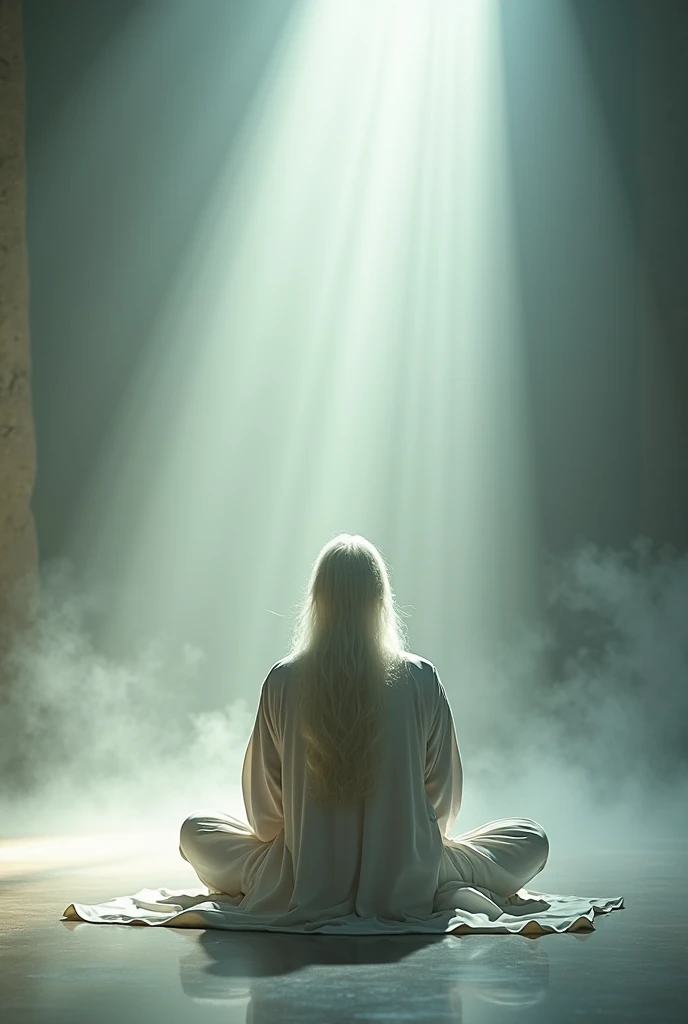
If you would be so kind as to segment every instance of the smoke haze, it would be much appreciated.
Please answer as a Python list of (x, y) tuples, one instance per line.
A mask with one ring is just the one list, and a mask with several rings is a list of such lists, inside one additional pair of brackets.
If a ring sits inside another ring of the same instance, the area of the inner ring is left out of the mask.
[[(437, 665), (453, 707), (465, 775), (464, 805), (455, 834), (502, 815), (523, 815), (541, 820), (553, 840), (584, 845), (589, 837), (581, 823), (594, 824), (597, 841), (617, 842), (629, 826), (646, 844), (686, 834), (686, 817), (676, 817), (676, 808), (685, 807), (688, 705), (688, 558), (670, 549), (655, 553), (650, 540), (640, 538), (626, 553), (586, 546), (565, 557), (550, 560), (547, 570), (548, 614), (540, 627), (525, 632), (515, 649), (501, 651), (489, 662), (463, 664), (455, 679), (442, 665), (442, 652), (416, 649)], [(1, 730), (2, 832), (7, 835), (171, 829), (198, 807), (216, 806), (244, 818), (240, 771), (262, 680), (255, 680), (255, 702), (233, 698), (232, 673), (228, 668), (225, 705), (200, 712), (197, 706), (204, 687), (204, 653), (180, 639), (177, 646), (154, 637), (125, 659), (103, 653), (92, 636), (102, 597), (80, 587), (70, 563), (58, 561), (44, 567), (32, 598), (29, 624), (5, 654)], [(549, 678), (538, 682), (533, 668), (546, 653)]]

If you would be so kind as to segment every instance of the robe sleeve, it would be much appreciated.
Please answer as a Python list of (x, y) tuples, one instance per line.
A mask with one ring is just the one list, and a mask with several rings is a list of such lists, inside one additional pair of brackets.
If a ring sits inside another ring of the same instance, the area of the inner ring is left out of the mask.
[(244, 758), (242, 773), (242, 790), (248, 821), (258, 839), (264, 842), (271, 842), (284, 827), (282, 796), (281, 745), (275, 724), (271, 696), (271, 670), (262, 687), (256, 719)]
[(434, 697), (432, 714), (426, 748), (425, 789), (437, 817), (437, 821), (442, 835), (447, 837), (458, 815), (462, 803), (463, 772), (452, 712), (446, 693), (437, 673), (433, 666)]

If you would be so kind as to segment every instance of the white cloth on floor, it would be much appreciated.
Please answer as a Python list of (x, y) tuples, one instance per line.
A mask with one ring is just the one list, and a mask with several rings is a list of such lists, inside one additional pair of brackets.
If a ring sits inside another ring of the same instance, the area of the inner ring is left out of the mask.
[(274, 665), (263, 684), (256, 720), (244, 759), (242, 785), (248, 823), (212, 810), (193, 815), (181, 826), (180, 851), (205, 887), (185, 890), (149, 889), (95, 906), (74, 903), (65, 910), (66, 918), (103, 923), (141, 923), (179, 927), (361, 934), (489, 931), (534, 934), (592, 928), (594, 914), (622, 907), (622, 897), (572, 897), (534, 892), (523, 888), (547, 863), (548, 841), (543, 828), (529, 818), (502, 818), (452, 839), (449, 835), (459, 813), (462, 796), (462, 768), (451, 709), (435, 667), (425, 659), (408, 654), (402, 677), (386, 691), (378, 782), (375, 793), (355, 808), (326, 809), (311, 799), (306, 790), (305, 759), (288, 659)]
[[(444, 933), (516, 933), (532, 936), (550, 932), (571, 932), (594, 929), (593, 916), (623, 907), (623, 897), (588, 897), (569, 895), (554, 895), (523, 889), (511, 899), (497, 903), (484, 897), (481, 910), (477, 899), (483, 895), (469, 887), (457, 892), (457, 903), (463, 904), (452, 911), (435, 913), (422, 920), (395, 921), (349, 915), (326, 922), (300, 926), (275, 923), (253, 914), (236, 915), (238, 898), (220, 894), (208, 894), (207, 887), (189, 887), (183, 890), (145, 889), (131, 896), (122, 896), (97, 905), (71, 904), (63, 915), (68, 919), (94, 923), (164, 926), (198, 929), (216, 928), (221, 929), (320, 934), (361, 935)], [(474, 899), (473, 909), (468, 909), (469, 902)]]

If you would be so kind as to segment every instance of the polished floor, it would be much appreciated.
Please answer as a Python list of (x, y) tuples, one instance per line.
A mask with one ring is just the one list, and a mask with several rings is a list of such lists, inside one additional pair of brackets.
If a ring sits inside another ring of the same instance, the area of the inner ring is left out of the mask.
[(100, 1024), (185, 1021), (260, 1024), (267, 1022), (456, 1022), (483, 1024), (494, 1021), (563, 1022), (592, 1018), (607, 1021), (688, 1021), (688, 942), (684, 906), (687, 869), (686, 849), (603, 851), (570, 860), (554, 855), (534, 888), (585, 895), (625, 895), (626, 909), (596, 917), (595, 932), (525, 938), (520, 936), (410, 937), (356, 938), (276, 935), (73, 923), (59, 920), (71, 901), (98, 902), (152, 885), (179, 888), (198, 880), (171, 848), (170, 836), (102, 836), (86, 840), (6, 840), (0, 843), (0, 1018), (1, 1024), (86, 1021)]

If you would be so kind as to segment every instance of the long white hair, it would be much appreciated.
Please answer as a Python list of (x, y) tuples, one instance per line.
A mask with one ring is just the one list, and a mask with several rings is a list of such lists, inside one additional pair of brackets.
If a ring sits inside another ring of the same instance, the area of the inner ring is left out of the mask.
[(314, 563), (306, 593), (295, 624), (290, 654), (299, 691), (299, 721), (306, 748), (307, 785), (311, 796), (326, 807), (356, 804), (375, 791), (381, 728), (381, 713), (387, 688), (398, 678), (405, 648), (404, 629), (396, 607), (385, 561), (375, 545), (360, 535), (340, 534), (323, 546)]

